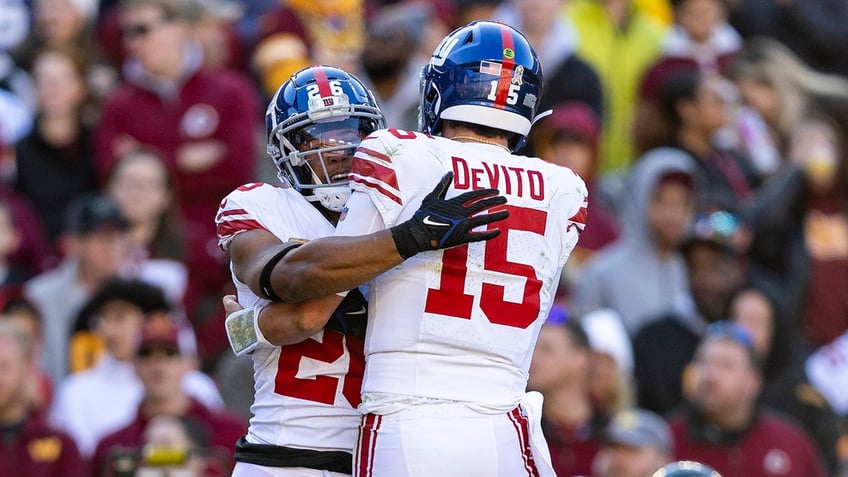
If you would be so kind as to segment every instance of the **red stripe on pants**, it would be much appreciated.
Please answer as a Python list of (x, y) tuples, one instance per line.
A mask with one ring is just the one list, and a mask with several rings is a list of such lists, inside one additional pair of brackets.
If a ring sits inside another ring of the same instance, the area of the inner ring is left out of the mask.
[(509, 418), (516, 430), (518, 437), (519, 444), (522, 449), (522, 454), (525, 466), (529, 476), (534, 477), (539, 477), (538, 469), (536, 468), (529, 440), (529, 428), (527, 418), (522, 415), (519, 408), (517, 407), (507, 415)]
[(356, 455), (356, 461), (354, 467), (354, 477), (373, 477), (374, 452), (378, 432), (382, 420), (382, 416), (371, 414), (367, 414), (363, 416)]

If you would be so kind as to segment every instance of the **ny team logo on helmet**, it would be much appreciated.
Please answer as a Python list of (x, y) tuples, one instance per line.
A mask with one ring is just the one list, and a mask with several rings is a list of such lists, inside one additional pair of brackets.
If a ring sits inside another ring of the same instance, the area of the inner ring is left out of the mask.
[(317, 201), (328, 210), (341, 211), (350, 193), (347, 181), (347, 172), (333, 175), (329, 166), (332, 157), (351, 156), (360, 140), (375, 130), (385, 127), (385, 119), (372, 94), (356, 77), (337, 68), (326, 66), (312, 66), (300, 70), (278, 88), (266, 109), (267, 151), (276, 165), (281, 182), (298, 190), (310, 201)]
[(419, 128), (424, 132), (435, 134), (441, 130), (441, 121), (446, 119), (467, 122), (513, 132), (517, 137), (509, 146), (514, 150), (523, 144), (536, 117), (537, 102), (541, 93), (543, 77), (538, 56), (522, 33), (506, 25), (490, 21), (476, 21), (454, 31), (439, 44), (422, 73), (422, 92), (419, 113)]

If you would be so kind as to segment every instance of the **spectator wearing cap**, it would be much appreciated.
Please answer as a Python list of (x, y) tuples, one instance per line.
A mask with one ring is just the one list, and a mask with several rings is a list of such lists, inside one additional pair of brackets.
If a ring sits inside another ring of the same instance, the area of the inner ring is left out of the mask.
[(0, 322), (0, 437), (0, 472), (5, 476), (50, 477), (82, 477), (86, 475), (86, 467), (73, 441), (66, 434), (47, 425), (39, 411), (34, 409), (30, 393), (31, 371), (34, 354), (28, 337), (12, 322), (4, 320)]
[(530, 137), (531, 147), (535, 155), (547, 161), (570, 168), (584, 180), (592, 198), (589, 202), (587, 210), (587, 225), (569, 259), (563, 272), (557, 293), (567, 298), (568, 293), (578, 280), (584, 263), (597, 251), (614, 241), (619, 236), (619, 225), (615, 213), (616, 205), (611, 197), (596, 184), (600, 125), (600, 118), (589, 106), (581, 102), (567, 102), (555, 105), (553, 114), (541, 119), (531, 132)]
[[(60, 382), (50, 410), (50, 422), (69, 433), (76, 442), (83, 456), (90, 458), (98, 441), (104, 436), (129, 423), (134, 416), (134, 412), (143, 395), (143, 388), (133, 366), (133, 361), (144, 322), (171, 311), (171, 307), (160, 288), (139, 280), (119, 278), (113, 278), (104, 283), (78, 314), (71, 344), (71, 361), (73, 373)], [(196, 370), (191, 370), (184, 376), (183, 385), (188, 393), (211, 407), (221, 407), (222, 400), (212, 379)], [(191, 359), (186, 345), (186, 360)], [(183, 333), (182, 339), (186, 341), (187, 336)]]
[(533, 353), (529, 374), (528, 389), (540, 392), (544, 398), (542, 413), (542, 428), (548, 444), (555, 472), (561, 476), (590, 475), (592, 461), (600, 446), (602, 431), (607, 421), (606, 417), (596, 412), (592, 402), (589, 387), (589, 368), (590, 350), (588, 337), (578, 322), (570, 318), (563, 306), (554, 305), (541, 329), (538, 341)]
[(573, 290), (573, 310), (576, 316), (581, 316), (600, 308), (610, 308), (621, 316), (628, 333), (632, 336), (649, 321), (673, 309), (675, 297), (687, 290), (686, 266), (678, 248), (686, 233), (694, 215), (695, 184), (693, 176), (694, 164), (685, 154), (666, 154), (659, 151), (643, 157), (636, 163), (628, 179), (621, 217), (623, 228), (618, 239), (595, 254), (587, 261), (579, 280)]
[(670, 420), (675, 442), (675, 458), (702, 462), (725, 476), (757, 476), (822, 477), (827, 476), (819, 452), (810, 439), (795, 423), (758, 407), (757, 402), (762, 383), (761, 365), (747, 329), (733, 322), (719, 321), (710, 325), (697, 347), (692, 365), (692, 392), (687, 395), (689, 407)]
[(729, 220), (731, 216), (725, 212), (715, 212), (708, 216), (700, 216), (680, 248), (685, 260), (689, 287), (677, 296), (674, 309), (656, 318), (641, 329), (633, 339), (634, 359), (634, 372), (637, 384), (637, 402), (639, 406), (661, 414), (666, 413), (683, 402), (682, 388), (684, 371), (705, 331), (708, 324), (726, 318), (731, 298), (746, 278), (745, 260), (732, 245), (732, 236), (719, 233), (720, 228), (717, 224)]
[(618, 412), (611, 419), (604, 432), (603, 444), (593, 463), (593, 476), (598, 477), (648, 477), (657, 469), (671, 461), (673, 454), (673, 441), (670, 427), (662, 417), (650, 411), (635, 408)]
[(78, 198), (70, 204), (66, 215), (64, 243), (65, 256), (58, 266), (31, 279), (24, 287), (25, 296), (36, 305), (43, 317), (44, 355), (43, 365), (54, 383), (58, 383), (69, 371), (68, 344), (75, 316), (89, 298), (106, 280), (120, 274), (129, 256), (127, 224), (114, 202), (104, 195), (94, 194)]
[(134, 360), (136, 372), (143, 386), (143, 395), (134, 418), (129, 424), (106, 436), (98, 443), (92, 462), (94, 476), (112, 476), (111, 459), (115, 454), (127, 449), (136, 449), (144, 443), (144, 432), (153, 418), (162, 415), (189, 418), (201, 424), (206, 435), (210, 436), (210, 446), (223, 451), (230, 456), (238, 438), (245, 434), (247, 429), (247, 423), (226, 411), (212, 410), (185, 392), (182, 384), (184, 376), (190, 370), (190, 364), (180, 344), (178, 327), (169, 318), (162, 316), (144, 322)]

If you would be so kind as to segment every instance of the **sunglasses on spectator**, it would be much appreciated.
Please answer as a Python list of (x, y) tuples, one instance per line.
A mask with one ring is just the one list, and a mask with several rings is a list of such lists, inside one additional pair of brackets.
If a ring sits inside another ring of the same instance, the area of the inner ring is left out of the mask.
[(158, 27), (164, 24), (169, 23), (173, 18), (166, 16), (155, 20), (147, 22), (127, 25), (122, 28), (121, 33), (123, 39), (129, 41), (134, 40), (138, 38), (145, 37)]

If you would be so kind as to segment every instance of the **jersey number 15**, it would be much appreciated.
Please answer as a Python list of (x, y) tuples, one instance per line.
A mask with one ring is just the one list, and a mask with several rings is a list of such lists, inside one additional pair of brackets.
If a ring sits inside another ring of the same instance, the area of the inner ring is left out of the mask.
[[(512, 262), (507, 259), (508, 234), (510, 230), (518, 230), (544, 235), (546, 226), (547, 212), (518, 206), (506, 205), (505, 209), (510, 212), (510, 217), (493, 225), (501, 229), (501, 235), (484, 243), (485, 247), (483, 269), (519, 277), (525, 277), (526, 281), (521, 302), (505, 301), (505, 286), (489, 283), (482, 283), (479, 307), (491, 323), (525, 329), (535, 321), (539, 314), (542, 282), (538, 278), (533, 266), (529, 264)], [(424, 312), (466, 319), (471, 319), (475, 296), (464, 292), (468, 271), (468, 244), (444, 250), (442, 261), (442, 270), (438, 288), (428, 288)]]

